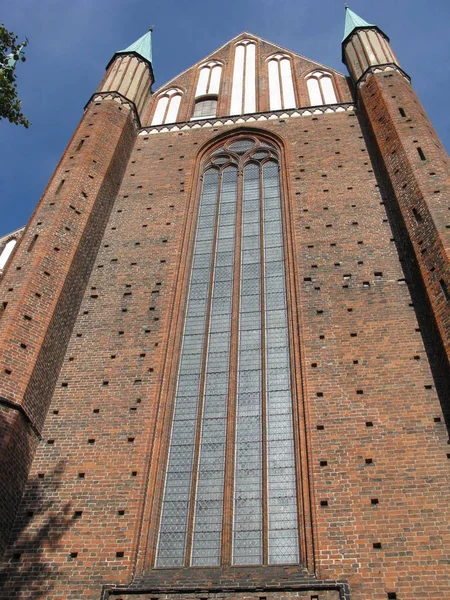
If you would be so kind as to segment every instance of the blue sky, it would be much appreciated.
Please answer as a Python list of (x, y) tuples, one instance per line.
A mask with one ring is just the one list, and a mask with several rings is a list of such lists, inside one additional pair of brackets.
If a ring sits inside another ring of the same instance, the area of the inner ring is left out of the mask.
[[(33, 125), (28, 130), (0, 121), (0, 236), (26, 224), (82, 114), (83, 107), (96, 88), (113, 53), (129, 45), (154, 24), (153, 49), (155, 80), (154, 90), (244, 30), (248, 31), (345, 73), (345, 67), (341, 62), (341, 42), (344, 26), (344, 2), (336, 0), (186, 0), (7, 0), (3, 3), (1, 20), (21, 38), (28, 37), (27, 62), (18, 66), (18, 86), (24, 112)], [(412, 78), (413, 85), (448, 151), (450, 147), (450, 112), (448, 108), (450, 89), (450, 0), (376, 0), (348, 0), (351, 8), (368, 22), (376, 24), (388, 35), (402, 67)]]

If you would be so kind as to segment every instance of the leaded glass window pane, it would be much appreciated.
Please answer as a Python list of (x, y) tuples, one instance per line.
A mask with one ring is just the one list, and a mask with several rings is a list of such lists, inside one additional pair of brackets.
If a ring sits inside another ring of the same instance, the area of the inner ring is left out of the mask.
[[(233, 266), (219, 266), (215, 263), (213, 272), (214, 284), (212, 292), (211, 314), (205, 383), (199, 467), (198, 472), (194, 524), (192, 564), (196, 566), (205, 565), (220, 565), (221, 533), (222, 529), (227, 407), (228, 403), (228, 383), (230, 356), (230, 337), (232, 309)], [(235, 239), (235, 220), (237, 193), (237, 168), (230, 166), (223, 171), (219, 208), (216, 249), (216, 257), (223, 252), (228, 252), (226, 242), (227, 238)], [(230, 202), (235, 210), (225, 214), (221, 210), (223, 202)], [(216, 396), (219, 386), (223, 391), (223, 395)]]
[[(259, 262), (241, 265), (240, 294), (239, 343), (236, 436), (236, 452), (234, 506), (234, 529), (233, 564), (262, 564), (262, 415), (261, 392), (262, 385), (261, 324), (261, 270)], [(260, 212), (259, 167), (252, 164), (244, 168), (244, 175), (242, 209), (242, 252), (246, 252), (251, 247), (255, 252), (255, 258), (260, 257)], [(254, 342), (249, 346), (248, 340)]]
[[(218, 208), (217, 203), (217, 194), (219, 179), (219, 170), (211, 169), (205, 173), (198, 221), (198, 226), (185, 324), (185, 330), (174, 413), (164, 496), (160, 527), (156, 566), (161, 567), (183, 566), (184, 562), (194, 454), (194, 446), (199, 398), (207, 305), (203, 300), (208, 294), (209, 269), (213, 256), (213, 237), (215, 220)], [(179, 478), (176, 474), (185, 473), (184, 485), (179, 487)], [(195, 334), (195, 340), (189, 339), (189, 334)], [(207, 241), (199, 242), (200, 238), (204, 236)], [(215, 211), (211, 217), (211, 206)], [(187, 414), (192, 417), (186, 419)], [(193, 281), (203, 282), (198, 284)]]
[[(276, 564), (299, 562), (295, 464), (289, 353), (288, 348), (286, 294), (284, 264), (282, 260), (265, 263), (266, 347), (265, 351), (266, 361), (267, 444), (268, 463), (267, 467), (268, 487), (268, 535), (269, 563)], [(281, 206), (278, 166), (275, 162), (267, 162), (263, 167), (264, 235), (264, 249), (282, 247)], [(279, 341), (279, 336), (285, 342), (282, 346)]]

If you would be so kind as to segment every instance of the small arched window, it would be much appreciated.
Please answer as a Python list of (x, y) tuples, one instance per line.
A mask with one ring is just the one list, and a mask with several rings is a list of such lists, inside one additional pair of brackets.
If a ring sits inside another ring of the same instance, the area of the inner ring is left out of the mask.
[(193, 119), (201, 119), (211, 117), (215, 117), (217, 114), (217, 107), (218, 99), (217, 95), (209, 95), (197, 99), (195, 103)]
[(14, 238), (10, 240), (9, 240), (4, 247), (0, 253), (0, 269), (3, 269), (11, 254), (17, 242), (18, 241)]
[(204, 65), (201, 66), (197, 85), (196, 94), (195, 93), (196, 98), (207, 95), (218, 95), (222, 70), (222, 65), (216, 61), (211, 61)]
[(295, 108), (296, 104), (291, 69), (291, 61), (287, 55), (277, 54), (269, 58), (268, 63), (270, 102), (270, 110), (277, 110)]
[(333, 80), (331, 74), (321, 71), (316, 71), (307, 76), (307, 84), (310, 102), (310, 106), (314, 106), (330, 104), (334, 104), (338, 102), (336, 96), (333, 84)]
[(178, 112), (182, 96), (182, 91), (177, 88), (172, 88), (164, 92), (162, 96), (159, 97), (152, 122), (152, 125), (157, 125), (171, 123), (175, 123), (177, 120)]

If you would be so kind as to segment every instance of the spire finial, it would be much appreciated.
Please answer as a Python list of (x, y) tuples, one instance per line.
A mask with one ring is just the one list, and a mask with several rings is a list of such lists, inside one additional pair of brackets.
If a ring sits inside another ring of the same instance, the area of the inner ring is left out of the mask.
[(120, 54), (135, 53), (146, 60), (147, 62), (152, 63), (152, 47), (151, 40), (152, 36), (151, 34), (154, 28), (153, 24), (149, 29), (150, 30), (135, 42), (125, 49), (119, 51), (115, 53)]
[(345, 22), (345, 26), (344, 37), (343, 41), (345, 41), (347, 38), (354, 30), (359, 28), (374, 27), (374, 25), (368, 23), (360, 17), (349, 8), (348, 4), (345, 4), (346, 15)]
[(154, 28), (154, 25), (151, 25), (149, 28), (149, 32), (153, 32)]

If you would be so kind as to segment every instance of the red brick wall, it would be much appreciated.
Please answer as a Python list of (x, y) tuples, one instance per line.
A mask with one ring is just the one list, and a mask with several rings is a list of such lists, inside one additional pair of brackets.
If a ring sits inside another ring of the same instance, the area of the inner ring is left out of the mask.
[(388, 176), (396, 197), (403, 221), (412, 244), (421, 275), (447, 357), (447, 365), (450, 370), (450, 296), (446, 298), (442, 286), (450, 293), (450, 169), (447, 154), (407, 79), (398, 70), (370, 75), (360, 89), (361, 99), (364, 104), (379, 149), (384, 158)]
[[(394, 591), (401, 600), (444, 598), (449, 594), (447, 561), (450, 544), (446, 523), (450, 515), (445, 499), (448, 482), (447, 435), (436, 390), (385, 204), (392, 200), (372, 160), (370, 144), (357, 116), (342, 113), (267, 122), (260, 127), (281, 140), (285, 149), (285, 219), (296, 374), (304, 486), (307, 490), (304, 525), (309, 571), (322, 580), (348, 579), (353, 599), (384, 599)], [(157, 516), (156, 500), (162, 484), (170, 409), (173, 400), (176, 359), (180, 336), (197, 197), (197, 158), (204, 144), (236, 126), (141, 136), (137, 139), (99, 249), (66, 352), (15, 529), (16, 545), (7, 555), (11, 571), (3, 598), (99, 598), (103, 584), (129, 584), (135, 575), (168, 587), (195, 581), (204, 586), (213, 578), (208, 569), (179, 573), (148, 571), (148, 534)], [(243, 573), (230, 572), (237, 585), (250, 580), (263, 589), (273, 575), (270, 570), (252, 569)], [(34, 573), (42, 565), (51, 565), (51, 576), (39, 577)], [(306, 571), (292, 568), (290, 581), (301, 581)]]

